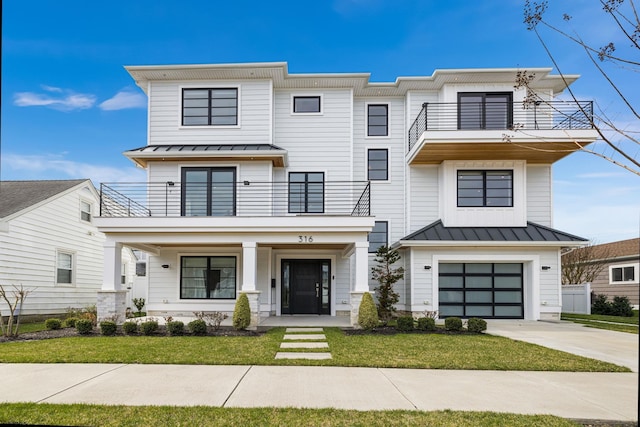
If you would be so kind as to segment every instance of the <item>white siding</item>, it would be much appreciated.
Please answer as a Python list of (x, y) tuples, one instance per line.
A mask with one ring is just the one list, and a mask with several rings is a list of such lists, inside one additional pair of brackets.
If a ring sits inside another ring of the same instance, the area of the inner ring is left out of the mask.
[(552, 203), (552, 178), (551, 165), (527, 165), (527, 219), (532, 222), (549, 227), (553, 226)]
[(409, 167), (409, 197), (407, 202), (409, 205), (409, 217), (410, 223), (406, 235), (414, 232), (440, 219), (439, 212), (439, 166), (431, 165), (421, 165)]

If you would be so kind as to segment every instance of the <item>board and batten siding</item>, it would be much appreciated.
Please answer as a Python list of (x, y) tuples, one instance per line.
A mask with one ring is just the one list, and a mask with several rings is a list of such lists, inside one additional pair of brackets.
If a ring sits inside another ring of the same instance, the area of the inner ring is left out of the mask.
[[(80, 199), (92, 203), (92, 212), (97, 212), (98, 202), (92, 192), (81, 188), (66, 193), (13, 218), (8, 221), (8, 231), (0, 232), (0, 283), (11, 292), (13, 284), (33, 291), (25, 300), (22, 313), (27, 315), (62, 314), (68, 307), (81, 308), (96, 304), (98, 291), (102, 287), (104, 235), (98, 232), (95, 226), (80, 219)], [(74, 257), (74, 278), (72, 285), (56, 284), (56, 274), (57, 268), (56, 255), (58, 250), (72, 253)], [(2, 311), (5, 315), (7, 307), (2, 302)]]
[[(250, 80), (252, 81), (222, 81), (210, 82), (206, 81), (182, 83), (178, 82), (152, 82), (149, 91), (149, 133), (148, 137), (150, 145), (163, 144), (244, 144), (248, 143), (257, 144), (271, 144), (272, 104), (272, 81)], [(238, 88), (238, 126), (182, 126), (182, 107), (182, 88), (217, 88)]]
[(527, 190), (527, 220), (542, 225), (549, 227), (553, 226), (552, 188), (552, 170), (551, 165), (527, 165), (526, 171), (527, 177), (526, 182)]

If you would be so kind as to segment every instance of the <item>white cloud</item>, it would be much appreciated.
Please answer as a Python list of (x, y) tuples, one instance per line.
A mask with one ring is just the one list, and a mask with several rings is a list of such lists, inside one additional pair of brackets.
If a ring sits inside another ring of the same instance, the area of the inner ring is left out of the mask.
[(96, 97), (91, 94), (83, 94), (64, 89), (43, 85), (42, 89), (53, 94), (29, 92), (19, 92), (14, 95), (14, 105), (21, 107), (42, 106), (59, 110), (64, 111), (80, 110), (92, 108), (96, 101)]
[(51, 154), (43, 155), (26, 155), (7, 153), (2, 156), (3, 179), (72, 179), (89, 178), (96, 186), (103, 182), (146, 182), (146, 175), (143, 170), (133, 167), (118, 168), (110, 166), (66, 160), (62, 155)]
[(147, 98), (143, 94), (129, 90), (122, 90), (111, 98), (99, 104), (99, 108), (106, 111), (118, 110), (134, 108), (147, 108)]

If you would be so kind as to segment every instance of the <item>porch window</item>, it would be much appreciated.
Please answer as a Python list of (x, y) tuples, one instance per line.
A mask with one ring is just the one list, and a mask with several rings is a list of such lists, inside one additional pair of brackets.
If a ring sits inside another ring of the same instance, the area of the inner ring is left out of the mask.
[(379, 247), (388, 245), (388, 221), (376, 221), (374, 227), (368, 236), (369, 244), (369, 253), (376, 253)]
[(181, 299), (236, 299), (236, 257), (232, 256), (185, 256), (181, 258), (181, 268), (180, 295)]
[(56, 254), (56, 261), (57, 265), (56, 272), (56, 284), (73, 284), (73, 274), (74, 260), (73, 254), (68, 252), (58, 251)]
[(182, 200), (181, 204), (182, 216), (235, 216), (236, 212), (236, 204), (235, 181), (236, 172), (235, 168), (182, 168)]
[(513, 111), (512, 92), (498, 93), (485, 93), (469, 92), (469, 93), (458, 93), (458, 129), (464, 130), (497, 129), (505, 130), (513, 127)]
[(182, 125), (187, 126), (234, 126), (238, 124), (238, 88), (205, 88), (203, 89), (183, 89), (182, 96)]
[(324, 213), (324, 172), (289, 172), (289, 213)]
[(513, 171), (509, 170), (488, 170), (484, 171), (470, 170), (458, 170), (457, 175), (457, 207), (513, 207)]

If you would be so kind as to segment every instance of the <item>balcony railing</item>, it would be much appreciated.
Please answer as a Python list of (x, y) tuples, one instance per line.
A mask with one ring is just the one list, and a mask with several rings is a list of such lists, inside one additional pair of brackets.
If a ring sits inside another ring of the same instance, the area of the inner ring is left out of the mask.
[(512, 103), (496, 102), (474, 103), (469, 102), (459, 103), (424, 103), (420, 112), (411, 127), (408, 134), (408, 150), (410, 151), (425, 131), (478, 130), (558, 130), (593, 129), (593, 101), (538, 101), (528, 103)]
[(178, 182), (170, 182), (128, 183), (102, 183), (100, 193), (100, 217), (131, 217), (240, 216), (276, 216), (321, 215), (370, 216), (370, 186), (368, 181), (349, 181), (314, 183), (262, 182), (248, 181), (211, 184), (197, 183), (182, 184)]

